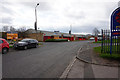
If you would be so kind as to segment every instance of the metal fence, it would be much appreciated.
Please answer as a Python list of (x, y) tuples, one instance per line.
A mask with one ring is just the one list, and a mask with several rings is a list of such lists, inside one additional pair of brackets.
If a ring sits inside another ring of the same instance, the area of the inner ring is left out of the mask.
[[(110, 30), (102, 30), (102, 40), (101, 49), (101, 53), (110, 53), (110, 49), (113, 49), (111, 50), (112, 52), (113, 53), (120, 53), (120, 37), (119, 36), (115, 36), (111, 37), (111, 33)], [(110, 46), (111, 40), (112, 42), (112, 46)], [(112, 41), (111, 39), (112, 37)], [(111, 48), (111, 47), (112, 47), (113, 48)]]

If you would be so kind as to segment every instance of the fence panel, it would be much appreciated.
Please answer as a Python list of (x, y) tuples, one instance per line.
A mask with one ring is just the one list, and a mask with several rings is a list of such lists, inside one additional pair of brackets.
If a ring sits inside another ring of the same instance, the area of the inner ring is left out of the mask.
[[(102, 32), (102, 40), (101, 49), (101, 53), (110, 53), (110, 51), (111, 47), (110, 49), (111, 36), (110, 30), (101, 30)], [(120, 37), (118, 36), (113, 36), (112, 39), (112, 53), (119, 53), (120, 55)]]

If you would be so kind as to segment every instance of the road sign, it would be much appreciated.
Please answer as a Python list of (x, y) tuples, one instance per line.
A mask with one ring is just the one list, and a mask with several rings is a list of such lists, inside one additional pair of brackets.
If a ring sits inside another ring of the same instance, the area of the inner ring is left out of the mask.
[(18, 33), (16, 32), (7, 32), (7, 39), (18, 39)]
[[(112, 40), (114, 36), (117, 37), (115, 36), (120, 36), (120, 7), (119, 7), (115, 10), (114, 10), (111, 16), (111, 37), (110, 50), (110, 54), (112, 54), (112, 51), (113, 47), (112, 49), (113, 41)], [(115, 45), (117, 43), (115, 40)], [(116, 39), (116, 38), (115, 37), (115, 39)]]
[(113, 12), (111, 16), (111, 36), (120, 36), (120, 7), (115, 10)]
[(116, 31), (111, 33), (113, 34), (111, 35), (116, 36), (120, 36), (120, 31)]

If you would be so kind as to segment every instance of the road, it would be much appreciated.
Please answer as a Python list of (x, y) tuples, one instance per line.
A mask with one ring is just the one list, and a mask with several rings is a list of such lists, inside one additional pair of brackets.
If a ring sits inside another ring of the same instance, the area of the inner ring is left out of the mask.
[(79, 48), (88, 42), (89, 41), (76, 41), (74, 42), (51, 42), (43, 43), (43, 45), (38, 48), (34, 48), (25, 50), (20, 50), (7, 53), (9, 54), (4, 54), (2, 57), (2, 74), (3, 72), (2, 77), (5, 78), (59, 78), (62, 74), (66, 68), (72, 60), (73, 58), (76, 54)]

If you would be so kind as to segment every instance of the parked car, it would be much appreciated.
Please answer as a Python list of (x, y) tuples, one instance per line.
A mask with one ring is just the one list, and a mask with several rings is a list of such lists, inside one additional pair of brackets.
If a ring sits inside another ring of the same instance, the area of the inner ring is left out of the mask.
[(91, 37), (90, 40), (95, 40), (95, 38), (93, 37)]
[(0, 54), (2, 52), (4, 54), (8, 52), (9, 50), (9, 44), (5, 39), (1, 38), (0, 39)]
[(33, 47), (37, 48), (38, 44), (38, 41), (35, 39), (24, 39), (18, 42), (13, 44), (13, 47), (16, 49), (25, 49), (25, 50), (29, 48), (33, 48)]

